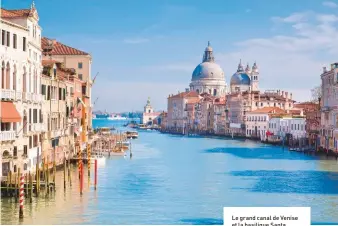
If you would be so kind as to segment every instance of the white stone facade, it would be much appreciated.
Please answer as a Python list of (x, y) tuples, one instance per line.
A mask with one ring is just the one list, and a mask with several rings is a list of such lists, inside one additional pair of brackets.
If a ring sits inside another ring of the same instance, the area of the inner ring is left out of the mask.
[(41, 83), (40, 76), (42, 70), (41, 59), (41, 29), (38, 23), (39, 19), (34, 5), (29, 9), (20, 10), (22, 15), (14, 16), (10, 16), (10, 10), (2, 10), (0, 29), (0, 65), (1, 69), (0, 74), (0, 97), (2, 102), (13, 102), (21, 118), (21, 122), (1, 123), (0, 139), (2, 162), (2, 169), (3, 175), (7, 175), (9, 170), (17, 172), (20, 167), (21, 172), (26, 172), (34, 170), (37, 162), (37, 157), (41, 160), (41, 143), (40, 136), (41, 132), (45, 130), (42, 120), (41, 114), (42, 98), (40, 92)]
[(306, 136), (306, 119), (304, 118), (281, 117), (280, 117), (275, 117), (277, 118), (271, 118), (269, 122), (269, 131), (275, 135), (282, 137), (283, 137), (287, 134), (291, 134), (292, 135), (294, 139), (305, 138)]

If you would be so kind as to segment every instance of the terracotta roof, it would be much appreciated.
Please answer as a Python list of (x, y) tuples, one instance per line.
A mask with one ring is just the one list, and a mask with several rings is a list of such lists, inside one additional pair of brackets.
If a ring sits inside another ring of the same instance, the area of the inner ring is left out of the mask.
[(199, 94), (195, 91), (189, 91), (187, 92), (182, 92), (178, 94), (168, 97), (170, 98), (180, 98), (199, 97)]
[(247, 113), (285, 113), (285, 110), (282, 109), (277, 107), (265, 107), (261, 108)]
[(89, 55), (89, 54), (85, 52), (74, 48), (66, 45), (54, 40), (46, 38), (47, 37), (42, 37), (41, 42), (41, 48), (44, 50), (48, 47), (48, 43), (50, 40), (53, 44), (52, 50), (50, 53), (50, 54), (55, 55)]
[(42, 66), (51, 66), (56, 63), (61, 63), (59, 61), (51, 60), (42, 60)]
[(30, 9), (25, 9), (13, 10), (9, 10), (1, 8), (1, 18), (13, 18), (24, 17), (28, 17), (30, 15), (31, 11)]

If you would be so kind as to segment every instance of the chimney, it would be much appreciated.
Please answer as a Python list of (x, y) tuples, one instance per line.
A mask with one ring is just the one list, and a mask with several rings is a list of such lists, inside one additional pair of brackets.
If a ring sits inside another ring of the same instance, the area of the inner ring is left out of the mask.
[(281, 96), (284, 97), (284, 92), (283, 90)]
[(290, 98), (292, 101), (292, 93), (290, 93)]
[(327, 72), (327, 68), (325, 67), (323, 67), (323, 73)]
[(285, 98), (288, 99), (289, 97), (288, 96), (288, 92), (285, 92)]
[(300, 116), (304, 116), (304, 112), (303, 109), (301, 109), (300, 114)]

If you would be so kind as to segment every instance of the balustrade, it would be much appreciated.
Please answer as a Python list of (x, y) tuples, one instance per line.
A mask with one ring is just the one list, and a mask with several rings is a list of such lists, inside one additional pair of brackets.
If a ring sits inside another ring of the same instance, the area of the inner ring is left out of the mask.
[(16, 138), (16, 132), (14, 131), (0, 131), (0, 141), (8, 141), (15, 140)]

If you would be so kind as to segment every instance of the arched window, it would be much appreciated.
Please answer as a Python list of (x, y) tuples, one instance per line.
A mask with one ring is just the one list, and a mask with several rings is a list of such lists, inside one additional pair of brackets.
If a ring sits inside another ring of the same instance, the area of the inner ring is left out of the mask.
[(13, 170), (15, 172), (17, 172), (17, 167), (18, 166), (14, 165)]
[(27, 170), (27, 163), (25, 163), (24, 166), (24, 170)]

